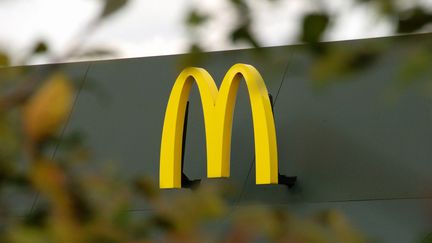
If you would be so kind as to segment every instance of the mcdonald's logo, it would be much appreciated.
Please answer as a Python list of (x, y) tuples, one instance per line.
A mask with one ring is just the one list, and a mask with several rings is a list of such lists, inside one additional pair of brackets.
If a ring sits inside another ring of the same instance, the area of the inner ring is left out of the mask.
[(194, 82), (196, 83), (200, 94), (203, 111), (205, 127), (207, 159), (207, 178), (229, 177), (230, 173), (231, 134), (234, 108), (238, 89), (240, 81), (244, 80), (248, 90), (252, 113), (255, 148), (256, 184), (278, 184), (278, 162), (276, 134), (272, 109), (266, 86), (260, 74), (253, 66), (245, 64), (236, 64), (227, 71), (219, 90), (210, 74), (202, 68), (190, 67), (183, 70), (176, 80), (170, 95), (166, 110), (162, 134), (160, 156), (160, 188), (181, 188), (181, 166), (183, 129), (186, 107), (190, 91)]

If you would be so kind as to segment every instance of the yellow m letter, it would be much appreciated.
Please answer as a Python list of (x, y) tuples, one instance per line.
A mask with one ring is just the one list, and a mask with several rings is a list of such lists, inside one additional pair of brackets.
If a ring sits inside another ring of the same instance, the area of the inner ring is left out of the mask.
[(196, 82), (200, 95), (203, 109), (206, 139), (207, 159), (207, 174), (208, 178), (229, 177), (230, 171), (231, 131), (236, 96), (239, 84), (243, 77), (247, 85), (251, 106), (254, 130), (256, 173), (256, 184), (278, 184), (278, 169), (277, 146), (274, 120), (266, 86), (259, 72), (252, 66), (244, 64), (236, 64), (229, 69), (223, 80), (219, 91), (213, 79), (206, 70), (193, 67), (184, 69), (177, 78), (171, 92), (166, 110), (161, 142), (160, 161), (160, 188), (181, 188), (181, 165), (183, 129), (186, 106), (192, 84)]

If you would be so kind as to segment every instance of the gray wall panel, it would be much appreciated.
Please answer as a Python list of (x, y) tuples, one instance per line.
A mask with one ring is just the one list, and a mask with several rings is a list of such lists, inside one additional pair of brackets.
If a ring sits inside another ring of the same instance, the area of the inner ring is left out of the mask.
[[(416, 77), (404, 82), (410, 82), (414, 85), (400, 89), (398, 72), (411, 54), (413, 47), (422, 46), (426, 48), (431, 38), (413, 36), (390, 41), (386, 39), (356, 41), (325, 44), (329, 47), (341, 49), (347, 52), (383, 45), (387, 48), (372, 66), (350, 74), (338, 74), (336, 78), (324, 81), (328, 84), (320, 88), (314, 87), (311, 73), (317, 57), (311, 55), (307, 49), (302, 47), (293, 47), (294, 54), (275, 107), (276, 122), (279, 146), (279, 161), (280, 169), (283, 174), (300, 176), (298, 187), (290, 193), (286, 193), (280, 186), (269, 186), (257, 187), (249, 180), (244, 200), (256, 200), (275, 203), (290, 200), (313, 201), (357, 200), (397, 198), (427, 198), (431, 188), (432, 154), (430, 147), (432, 143), (432, 96), (421, 92), (431, 81), (418, 81)], [(428, 65), (432, 65), (432, 58)]]

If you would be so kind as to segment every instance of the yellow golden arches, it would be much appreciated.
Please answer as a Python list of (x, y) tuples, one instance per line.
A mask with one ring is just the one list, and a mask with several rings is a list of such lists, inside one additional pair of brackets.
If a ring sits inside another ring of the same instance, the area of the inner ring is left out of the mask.
[(218, 91), (214, 80), (206, 70), (193, 67), (184, 69), (177, 78), (171, 92), (166, 110), (161, 142), (160, 161), (160, 188), (181, 188), (181, 162), (183, 126), (187, 101), (193, 82), (197, 84), (201, 99), (204, 117), (206, 139), (207, 159), (207, 174), (208, 178), (229, 177), (230, 171), (231, 130), (236, 97), (239, 84), (243, 77), (247, 85), (251, 106), (254, 130), (256, 173), (256, 184), (278, 184), (278, 165), (276, 136), (273, 116), (267, 89), (262, 77), (253, 66), (245, 64), (235, 64), (227, 72)]

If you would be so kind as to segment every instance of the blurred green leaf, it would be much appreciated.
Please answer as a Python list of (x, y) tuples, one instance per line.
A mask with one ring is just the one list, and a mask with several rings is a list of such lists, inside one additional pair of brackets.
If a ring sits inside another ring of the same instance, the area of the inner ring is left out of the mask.
[(430, 64), (432, 60), (432, 55), (427, 51), (422, 49), (414, 52), (410, 56), (406, 58), (404, 64), (398, 71), (398, 76), (405, 86), (406, 85), (426, 74), (430, 74)]
[(38, 89), (26, 103), (22, 110), (23, 124), (23, 130), (28, 137), (34, 141), (40, 142), (56, 133), (68, 116), (73, 103), (75, 89), (70, 80), (69, 77), (64, 74), (59, 72), (51, 75)]
[(395, 5), (395, 1), (393, 0), (382, 0), (378, 1), (379, 5), (379, 10), (380, 10), (382, 14), (387, 14), (385, 15), (393, 14), (397, 11), (397, 7)]
[(48, 46), (45, 42), (41, 41), (39, 42), (38, 42), (34, 45), (33, 52), (35, 54), (39, 54), (44, 53), (48, 51)]
[(305, 42), (314, 43), (320, 41), (327, 28), (329, 24), (329, 17), (327, 14), (323, 13), (313, 13), (305, 16), (304, 17), (302, 23), (302, 28), (301, 41)]
[(243, 0), (230, 0), (231, 4), (238, 10), (243, 11), (248, 10), (248, 7), (245, 1)]
[(53, 242), (52, 239), (48, 233), (44, 229), (28, 227), (17, 227), (9, 232), (8, 239), (9, 237), (8, 242), (32, 243), (40, 243)]
[(19, 127), (16, 125), (18, 122), (16, 118), (11, 116), (10, 112), (9, 114), (0, 114), (0, 145), (1, 143), (0, 150), (0, 168), (4, 169), (8, 164), (14, 160), (20, 151), (20, 142), (21, 136), (20, 138)]
[(200, 53), (204, 52), (203, 48), (199, 45), (195, 43), (196, 44), (192, 44), (190, 47), (189, 53)]
[(193, 26), (193, 27), (201, 25), (206, 22), (209, 18), (209, 16), (198, 12), (197, 10), (192, 10), (188, 15), (186, 22), (189, 26)]
[(337, 81), (344, 80), (344, 76), (359, 71), (363, 70), (373, 64), (379, 56), (379, 51), (371, 46), (364, 46), (366, 47), (356, 49), (340, 48), (328, 48), (318, 55), (314, 64), (311, 69), (312, 80), (320, 87), (325, 86)]
[(147, 177), (140, 177), (142, 178), (137, 178), (134, 182), (134, 186), (135, 188), (138, 192), (139, 193), (148, 199), (153, 199), (159, 196), (159, 188), (155, 186), (156, 184), (151, 178)]
[(46, 226), (46, 222), (49, 215), (49, 208), (45, 206), (41, 206), (43, 207), (38, 207), (34, 209), (34, 211), (30, 214), (27, 215), (24, 219), (23, 224), (28, 226), (32, 226), (41, 227)]
[(251, 34), (250, 29), (250, 25), (247, 23), (246, 23), (233, 30), (231, 34), (231, 39), (234, 43), (242, 41), (244, 41), (250, 44), (254, 47), (258, 47), (260, 46), (259, 44), (253, 35)]
[(9, 56), (5, 53), (0, 51), (0, 67), (2, 67), (9, 66), (10, 64), (10, 60)]
[(432, 243), (432, 233), (430, 233), (419, 243)]
[(392, 15), (396, 13), (397, 12), (397, 8), (394, 0), (358, 0), (356, 1), (360, 3), (373, 4), (371, 7), (377, 9), (380, 14), (388, 15)]
[(105, 2), (104, 8), (101, 15), (102, 18), (106, 17), (116, 12), (126, 5), (128, 1), (129, 0), (104, 0)]
[(428, 13), (424, 9), (420, 7), (415, 8), (401, 13), (398, 22), (397, 31), (400, 33), (408, 33), (417, 31), (424, 27), (426, 25), (432, 22), (432, 14)]
[(189, 45), (189, 50), (187, 55), (182, 56), (180, 60), (177, 64), (176, 70), (180, 71), (186, 66), (193, 66), (200, 65), (200, 63), (204, 60), (205, 56), (203, 54), (204, 50), (203, 49), (198, 43), (194, 42), (194, 43)]

